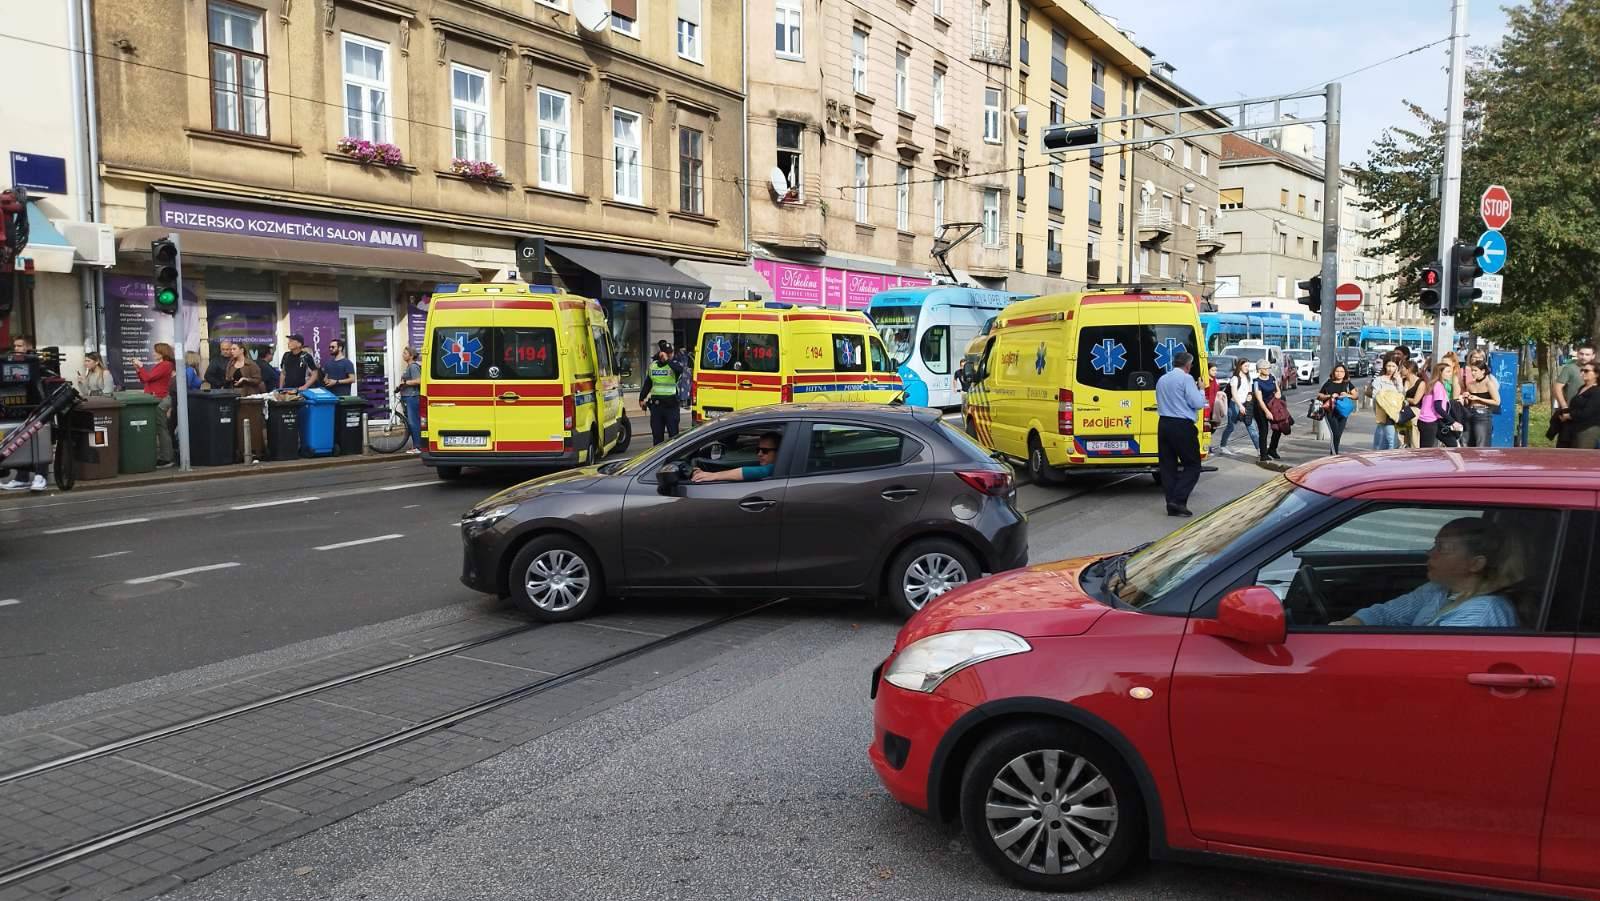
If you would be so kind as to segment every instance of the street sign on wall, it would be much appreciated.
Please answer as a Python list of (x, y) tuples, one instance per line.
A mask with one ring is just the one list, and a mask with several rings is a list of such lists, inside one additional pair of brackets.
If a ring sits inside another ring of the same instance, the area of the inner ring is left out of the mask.
[(1512, 215), (1512, 200), (1507, 189), (1497, 184), (1487, 188), (1480, 200), (1480, 216), (1489, 229), (1498, 231), (1505, 227)]
[(1474, 286), (1482, 290), (1482, 295), (1473, 302), (1479, 304), (1501, 304), (1504, 276), (1493, 274), (1487, 274), (1477, 278), (1474, 282)]
[(1336, 306), (1339, 311), (1348, 312), (1359, 310), (1363, 301), (1364, 294), (1360, 286), (1354, 283), (1343, 283), (1338, 286), (1336, 293)]
[(1479, 259), (1479, 264), (1484, 273), (1492, 275), (1499, 272), (1504, 266), (1508, 258), (1508, 242), (1500, 231), (1491, 229), (1483, 233), (1477, 240), (1477, 245), (1485, 251)]

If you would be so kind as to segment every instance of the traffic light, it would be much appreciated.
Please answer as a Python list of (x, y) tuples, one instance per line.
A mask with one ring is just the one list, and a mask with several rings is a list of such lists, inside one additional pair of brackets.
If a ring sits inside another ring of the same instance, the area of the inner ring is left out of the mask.
[(1058, 124), (1043, 129), (1042, 146), (1046, 152), (1064, 150), (1097, 143), (1099, 139), (1099, 129), (1095, 126), (1074, 127)]
[(1476, 279), (1484, 273), (1478, 259), (1485, 253), (1484, 247), (1457, 241), (1450, 249), (1451, 294), (1450, 309), (1452, 313), (1458, 313), (1469, 308), (1483, 293), (1475, 284)]
[(1442, 272), (1439, 263), (1435, 261), (1419, 271), (1420, 293), (1419, 306), (1423, 311), (1438, 314), (1442, 307)]
[(161, 238), (152, 242), (151, 248), (153, 264), (154, 292), (154, 307), (156, 311), (168, 315), (176, 315), (179, 302), (179, 283), (181, 276), (181, 265), (178, 246), (169, 238)]
[(1308, 306), (1313, 314), (1320, 314), (1322, 303), (1322, 277), (1318, 275), (1307, 280), (1298, 282), (1298, 287), (1307, 293), (1297, 299), (1300, 304)]

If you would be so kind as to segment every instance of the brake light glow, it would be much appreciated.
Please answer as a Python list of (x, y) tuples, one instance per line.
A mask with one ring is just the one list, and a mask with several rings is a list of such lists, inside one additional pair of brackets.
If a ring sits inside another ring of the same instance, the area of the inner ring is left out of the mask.
[(569, 432), (572, 431), (575, 425), (575, 400), (574, 396), (570, 394), (563, 395), (563, 429)]
[(1058, 393), (1058, 434), (1066, 436), (1074, 435), (1074, 396), (1072, 391), (1067, 389), (1060, 389)]
[(1009, 471), (984, 469), (982, 470), (962, 470), (955, 473), (960, 479), (973, 489), (984, 495), (999, 497), (1008, 493), (1012, 487), (1012, 476)]

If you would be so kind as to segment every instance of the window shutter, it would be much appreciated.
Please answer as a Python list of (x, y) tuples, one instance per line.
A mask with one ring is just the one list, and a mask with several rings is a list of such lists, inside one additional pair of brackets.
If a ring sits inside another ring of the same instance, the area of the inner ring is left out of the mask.
[(700, 25), (701, 4), (700, 0), (677, 0), (677, 14), (678, 18), (696, 25)]
[(613, 0), (611, 5), (613, 14), (618, 15), (637, 21), (638, 17), (637, 6), (637, 0)]

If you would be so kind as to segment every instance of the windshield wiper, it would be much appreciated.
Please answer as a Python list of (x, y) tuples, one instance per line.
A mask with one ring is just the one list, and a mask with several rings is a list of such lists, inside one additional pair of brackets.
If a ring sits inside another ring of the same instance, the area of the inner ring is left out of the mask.
[(1102, 584), (1116, 606), (1132, 609), (1134, 606), (1123, 600), (1118, 591), (1112, 585), (1114, 581), (1126, 585), (1126, 567), (1129, 560), (1136, 553), (1149, 546), (1153, 542), (1145, 542), (1131, 549), (1108, 560)]

